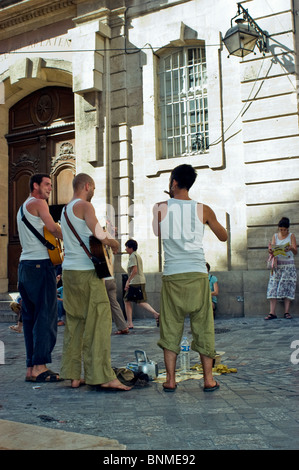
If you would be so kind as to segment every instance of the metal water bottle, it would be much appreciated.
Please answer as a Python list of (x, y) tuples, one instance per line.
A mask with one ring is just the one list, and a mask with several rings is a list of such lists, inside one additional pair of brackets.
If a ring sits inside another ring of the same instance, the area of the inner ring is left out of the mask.
[(190, 345), (187, 337), (185, 335), (181, 343), (180, 360), (180, 364), (181, 372), (186, 373), (190, 371)]

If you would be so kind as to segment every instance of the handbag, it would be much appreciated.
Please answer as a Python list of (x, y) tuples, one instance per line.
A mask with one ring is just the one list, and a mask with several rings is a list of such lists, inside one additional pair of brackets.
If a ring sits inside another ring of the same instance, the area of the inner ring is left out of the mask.
[(133, 286), (135, 285), (130, 285), (126, 296), (126, 300), (133, 301), (143, 300), (143, 292), (141, 286), (139, 285)]
[[(274, 253), (270, 253), (267, 262), (267, 269), (271, 270), (271, 274), (273, 274), (273, 271), (277, 269), (277, 258), (272, 254)], [(269, 243), (268, 249), (270, 249), (272, 248), (271, 243)]]
[[(144, 298), (142, 289), (140, 285), (138, 284), (130, 284), (126, 296), (126, 300), (132, 301), (135, 302), (143, 299)], [(139, 272), (138, 259), (137, 255), (136, 257), (137, 267), (138, 272)]]

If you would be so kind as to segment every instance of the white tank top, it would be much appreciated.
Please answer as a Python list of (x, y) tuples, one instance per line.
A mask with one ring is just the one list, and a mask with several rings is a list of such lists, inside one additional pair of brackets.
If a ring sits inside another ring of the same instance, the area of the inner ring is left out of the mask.
[[(292, 251), (289, 251), (284, 254), (286, 255), (278, 255), (277, 257), (278, 261), (283, 263), (285, 261), (289, 261), (287, 262), (294, 261), (294, 255)], [(278, 234), (276, 232), (275, 237), (275, 244), (281, 246), (282, 246), (288, 243), (291, 245), (291, 237), (292, 233), (289, 233), (287, 237), (281, 240), (278, 238)]]
[(207, 273), (207, 271), (203, 247), (204, 224), (199, 220), (197, 210), (197, 202), (192, 200), (182, 200), (173, 198), (167, 201), (168, 205), (168, 209), (166, 217), (160, 223), (160, 230), (163, 243), (164, 253), (164, 265), (163, 274), (168, 275), (191, 272), (200, 272)]
[[(20, 241), (22, 248), (21, 256), (20, 257), (20, 261), (27, 260), (41, 260), (49, 258), (48, 250), (37, 238), (30, 230), (21, 219), (21, 207), (17, 214), (17, 220), (18, 230)], [(23, 211), (26, 218), (41, 235), (44, 236), (43, 230), (44, 224), (40, 217), (32, 215), (28, 211), (26, 207), (28, 203), (34, 199), (34, 197), (30, 197), (23, 203)]]
[[(90, 270), (95, 268), (92, 262), (88, 257), (86, 253), (73, 233), (68, 225), (63, 213), (64, 208), (61, 215), (61, 227), (63, 235), (64, 251), (64, 260), (62, 266), (63, 270)], [(89, 237), (92, 233), (86, 224), (85, 220), (76, 217), (73, 212), (73, 208), (76, 203), (82, 200), (78, 198), (68, 204), (66, 209), (68, 217), (71, 223), (85, 245), (89, 250)]]

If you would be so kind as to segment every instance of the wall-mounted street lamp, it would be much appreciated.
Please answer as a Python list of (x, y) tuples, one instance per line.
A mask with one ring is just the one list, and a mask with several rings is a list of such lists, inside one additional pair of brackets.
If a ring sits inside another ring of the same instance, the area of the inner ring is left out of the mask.
[[(231, 27), (224, 36), (223, 41), (230, 55), (233, 55), (243, 57), (253, 52), (256, 44), (261, 53), (268, 52), (268, 46), (267, 41), (268, 37), (267, 33), (262, 30), (253, 19), (240, 3), (238, 3), (238, 13), (231, 20)], [(232, 25), (233, 20), (235, 20), (236, 26)]]

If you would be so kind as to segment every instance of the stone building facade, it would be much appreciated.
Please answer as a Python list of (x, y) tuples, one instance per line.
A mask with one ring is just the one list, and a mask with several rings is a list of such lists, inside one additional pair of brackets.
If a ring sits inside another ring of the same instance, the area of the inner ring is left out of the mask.
[(16, 211), (27, 195), (30, 175), (38, 171), (51, 172), (54, 189), (49, 202), (52, 213), (58, 218), (62, 207), (71, 197), (71, 182), (74, 174), (82, 171), (90, 174), (97, 184), (94, 202), (99, 218), (109, 218), (116, 227), (122, 251), (117, 257), (115, 267), (121, 295), (121, 274), (126, 271), (127, 255), (123, 254), (125, 241), (130, 237), (137, 239), (147, 279), (147, 290), (150, 302), (158, 309), (163, 256), (159, 241), (153, 235), (151, 225), (153, 203), (165, 199), (171, 169), (182, 163), (190, 163), (198, 170), (198, 178), (190, 194), (193, 198), (211, 206), (229, 233), (228, 243), (219, 243), (207, 228), (205, 239), (206, 258), (219, 280), (220, 288), (218, 314), (230, 316), (267, 314), (266, 290), (268, 275), (266, 270), (267, 246), (282, 215), (290, 218), (292, 231), (296, 234), (299, 221), (298, 211), (299, 143), (297, 78), (298, 72), (297, 48), (299, 0), (248, 0), (241, 3), (268, 35), (268, 52), (251, 54), (242, 59), (229, 55), (221, 40), (237, 11), (237, 4), (231, 0), (89, 0), (2, 0), (0, 4), (0, 227), (0, 292), (5, 293), (16, 288), (18, 258), (20, 249), (15, 220)]

